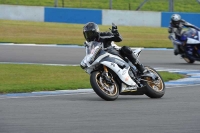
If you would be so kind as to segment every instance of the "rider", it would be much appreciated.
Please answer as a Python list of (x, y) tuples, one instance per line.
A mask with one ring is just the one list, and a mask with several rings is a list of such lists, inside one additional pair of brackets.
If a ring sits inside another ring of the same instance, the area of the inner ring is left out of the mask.
[(111, 32), (100, 32), (97, 24), (93, 22), (89, 22), (85, 24), (83, 28), (83, 34), (86, 40), (87, 41), (83, 44), (87, 45), (87, 42), (93, 41), (102, 42), (104, 48), (108, 48), (107, 52), (114, 54), (120, 53), (121, 56), (126, 57), (133, 63), (140, 72), (141, 74), (145, 74), (147, 71), (139, 61), (135, 55), (132, 51), (130, 47), (125, 46), (121, 47), (121, 48), (116, 45), (114, 46), (112, 45), (112, 41), (117, 42), (121, 42), (122, 40), (122, 38), (118, 31), (117, 26), (113, 24), (112, 27)]
[(181, 16), (178, 14), (173, 14), (171, 17), (170, 25), (168, 29), (168, 33), (170, 34), (169, 37), (169, 39), (173, 42), (174, 46), (174, 54), (177, 55), (180, 53), (180, 48), (181, 46), (185, 46), (187, 40), (183, 40), (181, 37), (182, 34), (184, 33), (182, 29), (184, 28), (182, 27), (188, 27), (193, 28), (197, 30), (200, 30), (199, 28), (189, 23), (182, 19), (181, 20)]

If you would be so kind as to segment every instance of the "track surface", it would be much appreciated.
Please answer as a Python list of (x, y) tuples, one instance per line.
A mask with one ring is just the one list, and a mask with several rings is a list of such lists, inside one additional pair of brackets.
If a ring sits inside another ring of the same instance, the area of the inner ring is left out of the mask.
[[(162, 99), (151, 99), (146, 96), (120, 96), (116, 101), (108, 102), (101, 99), (94, 93), (86, 94), (48, 96), (42, 97), (31, 97), (9, 98), (4, 98), (0, 99), (0, 133), (109, 133), (172, 133), (200, 133), (200, 97), (200, 86), (186, 86), (184, 87), (177, 87), (167, 88), (166, 93)], [(26, 46), (8, 46), (0, 45), (0, 62), (32, 63), (65, 64), (79, 64), (84, 55), (84, 48), (50, 47)], [(143, 50), (140, 59), (142, 63), (153, 67), (172, 68), (199, 70), (200, 65), (198, 62), (194, 64), (186, 64), (185, 61), (173, 55), (173, 51), (157, 50)]]

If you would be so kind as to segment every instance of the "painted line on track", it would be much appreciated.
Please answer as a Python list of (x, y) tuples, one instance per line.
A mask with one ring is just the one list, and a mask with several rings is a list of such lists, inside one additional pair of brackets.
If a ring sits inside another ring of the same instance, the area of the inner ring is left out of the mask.
[(165, 83), (166, 86), (169, 87), (183, 86), (196, 85), (200, 84), (200, 70), (196, 70), (180, 69), (172, 69), (162, 68), (158, 68), (155, 70), (162, 71), (167, 71), (169, 72), (182, 74), (187, 75), (187, 77), (182, 79), (174, 80), (166, 82)]

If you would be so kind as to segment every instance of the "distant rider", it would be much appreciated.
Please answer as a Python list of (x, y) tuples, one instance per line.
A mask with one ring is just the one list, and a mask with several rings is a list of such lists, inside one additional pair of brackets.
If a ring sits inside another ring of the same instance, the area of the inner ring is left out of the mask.
[(171, 17), (170, 25), (168, 29), (168, 33), (170, 34), (169, 37), (169, 39), (173, 42), (174, 46), (174, 54), (176, 55), (180, 54), (181, 50), (180, 52), (180, 49), (183, 45), (184, 47), (187, 40), (182, 40), (181, 35), (184, 33), (182, 29), (185, 27), (189, 28), (193, 28), (197, 30), (200, 30), (199, 28), (189, 23), (182, 19), (181, 20), (181, 16), (178, 14), (173, 14)]
[(113, 24), (112, 27), (111, 32), (100, 32), (97, 24), (93, 22), (87, 22), (83, 28), (83, 34), (86, 40), (87, 41), (83, 44), (87, 45), (87, 42), (93, 41), (102, 42), (104, 48), (107, 48), (107, 52), (112, 53), (110, 54), (120, 55), (124, 57), (127, 57), (137, 68), (140, 72), (142, 74), (146, 74), (147, 72), (143, 66), (139, 61), (135, 55), (132, 51), (130, 47), (125, 46), (121, 47), (112, 44), (112, 41), (117, 42), (121, 42), (122, 40), (122, 38), (118, 31), (117, 26)]

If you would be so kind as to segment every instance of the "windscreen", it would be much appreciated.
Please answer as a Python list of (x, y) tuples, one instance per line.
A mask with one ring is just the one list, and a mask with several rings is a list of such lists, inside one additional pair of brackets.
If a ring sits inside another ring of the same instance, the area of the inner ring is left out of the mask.
[(188, 37), (192, 38), (197, 35), (197, 31), (195, 29), (191, 28), (189, 29), (186, 31), (185, 31), (184, 35)]
[(93, 53), (97, 50), (95, 49), (99, 49), (101, 47), (101, 43), (94, 41), (93, 41), (89, 43), (89, 47), (87, 49), (87, 54), (95, 54)]

